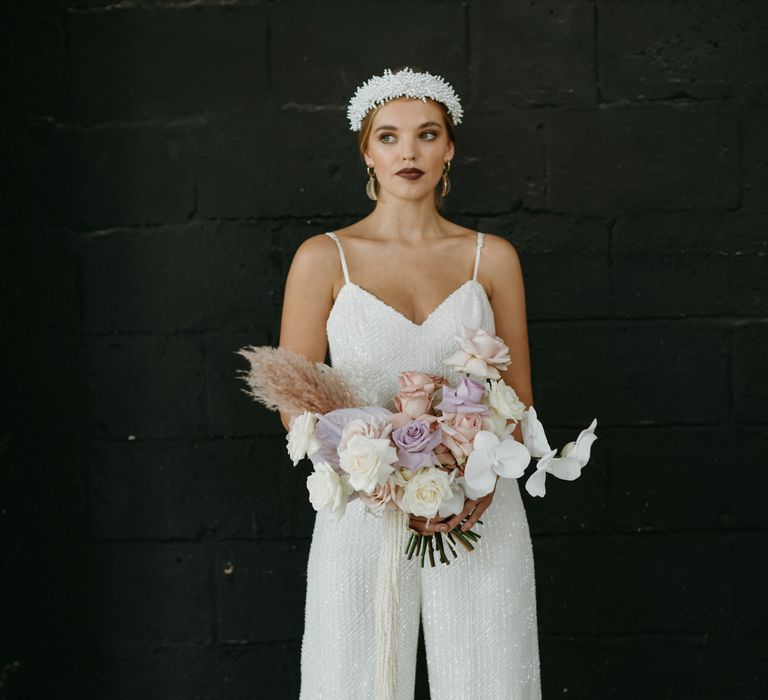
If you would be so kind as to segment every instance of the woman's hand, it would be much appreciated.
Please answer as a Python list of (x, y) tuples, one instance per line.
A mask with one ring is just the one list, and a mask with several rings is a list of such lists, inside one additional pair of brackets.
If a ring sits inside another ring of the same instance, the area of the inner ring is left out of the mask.
[[(471, 529), (476, 522), (488, 508), (492, 501), (495, 493), (495, 487), (490, 493), (478, 499), (467, 499), (461, 512), (455, 515), (440, 519), (432, 518), (428, 526), (425, 518), (411, 515), (409, 524), (412, 529), (421, 534), (431, 534), (435, 532), (445, 532), (453, 530), (463, 519), (469, 515), (467, 522), (460, 529), (464, 531)], [(497, 485), (499, 477), (495, 478)]]
[(447, 528), (445, 524), (448, 520), (448, 518), (432, 518), (428, 525), (425, 517), (410, 515), (409, 527), (420, 534), (429, 535), (433, 534), (435, 532), (444, 532), (451, 528)]

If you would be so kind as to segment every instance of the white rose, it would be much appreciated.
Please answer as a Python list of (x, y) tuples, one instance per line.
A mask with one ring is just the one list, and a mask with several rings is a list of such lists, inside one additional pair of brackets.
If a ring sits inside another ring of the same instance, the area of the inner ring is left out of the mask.
[(513, 419), (518, 421), (522, 419), (525, 408), (525, 404), (521, 402), (514, 389), (506, 384), (502, 379), (489, 381), (490, 387), (488, 394), (488, 404), (495, 410), (497, 414), (505, 419)]
[(332, 518), (337, 520), (344, 514), (349, 496), (353, 490), (346, 476), (338, 475), (327, 461), (321, 461), (315, 466), (315, 470), (307, 477), (307, 488), (309, 492), (309, 499), (314, 509), (318, 511), (324, 510), (329, 512)]
[(365, 435), (357, 434), (349, 438), (346, 448), (340, 452), (339, 464), (341, 468), (350, 475), (349, 480), (354, 489), (363, 491), (368, 494), (372, 493), (377, 484), (384, 484), (389, 476), (394, 471), (393, 465), (398, 459), (397, 451), (388, 438), (373, 438)]
[(287, 449), (294, 466), (296, 466), (301, 459), (316, 452), (321, 446), (320, 442), (314, 437), (315, 426), (317, 421), (316, 415), (306, 410), (305, 412), (292, 418), (290, 425), (290, 429), (286, 437), (287, 445)]
[(452, 496), (443, 502), (437, 515), (441, 518), (458, 514), (463, 510), (466, 498), (466, 495), (461, 484), (455, 477), (458, 471), (456, 469), (451, 475), (449, 487), (451, 491)]
[(489, 406), (489, 413), (482, 416), (482, 429), (492, 432), (498, 436), (502, 440), (512, 435), (517, 423), (510, 422), (493, 408)]
[(405, 511), (419, 517), (431, 518), (437, 515), (443, 504), (452, 500), (455, 495), (451, 487), (453, 479), (453, 475), (435, 467), (424, 467), (419, 470), (407, 481), (402, 498), (402, 506)]

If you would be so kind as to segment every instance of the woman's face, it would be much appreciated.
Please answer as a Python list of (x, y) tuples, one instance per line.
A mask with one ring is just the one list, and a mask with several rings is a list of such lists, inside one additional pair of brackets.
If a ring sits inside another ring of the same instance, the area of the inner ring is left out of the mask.
[[(425, 197), (433, 197), (433, 192), (442, 176), (444, 163), (452, 159), (454, 154), (454, 146), (448, 139), (441, 108), (430, 99), (398, 98), (384, 104), (375, 115), (365, 154), (366, 165), (373, 167), (381, 189), (389, 195), (403, 199), (416, 200)], [(419, 169), (424, 173), (415, 179), (408, 179), (397, 172), (408, 168)]]

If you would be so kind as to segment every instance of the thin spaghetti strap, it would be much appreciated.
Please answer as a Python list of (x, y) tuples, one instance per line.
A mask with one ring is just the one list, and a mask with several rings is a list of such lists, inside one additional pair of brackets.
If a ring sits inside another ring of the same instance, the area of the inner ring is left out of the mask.
[(340, 255), (341, 262), (346, 283), (350, 283), (347, 265), (343, 250), (340, 241), (335, 233), (336, 232), (324, 232), (335, 241), (339, 251)]
[(478, 230), (477, 235), (477, 244), (475, 262), (473, 274), (473, 280), (477, 281), (477, 274), (479, 263), (481, 248), (484, 246), (483, 239), (484, 234)]

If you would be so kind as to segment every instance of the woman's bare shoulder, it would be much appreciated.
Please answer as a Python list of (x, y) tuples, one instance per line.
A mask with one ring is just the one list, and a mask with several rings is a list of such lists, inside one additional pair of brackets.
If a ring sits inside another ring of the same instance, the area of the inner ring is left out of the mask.
[(302, 241), (293, 254), (288, 275), (288, 282), (291, 287), (299, 287), (304, 297), (310, 294), (319, 294), (324, 297), (332, 293), (334, 281), (340, 268), (338, 251), (335, 242), (326, 233), (319, 233), (310, 236)]
[(508, 289), (518, 287), (522, 281), (522, 272), (520, 260), (517, 249), (512, 242), (502, 235), (484, 232), (483, 240), (485, 251), (480, 268), (480, 273), (484, 278), (490, 288), (490, 295), (493, 296), (495, 290)]
[(491, 233), (484, 233), (483, 238), (483, 243), (486, 247), (489, 254), (486, 258), (486, 263), (502, 271), (506, 268), (508, 272), (519, 268), (519, 258), (517, 250), (513, 243), (503, 236)]
[(310, 236), (302, 241), (296, 250), (294, 258), (299, 255), (303, 257), (317, 258), (328, 257), (328, 251), (335, 249), (335, 242), (324, 231)]
[(315, 267), (319, 266), (321, 269), (333, 267), (333, 263), (338, 256), (338, 253), (335, 241), (324, 232), (312, 235), (302, 241), (294, 253), (292, 264), (304, 267)]

